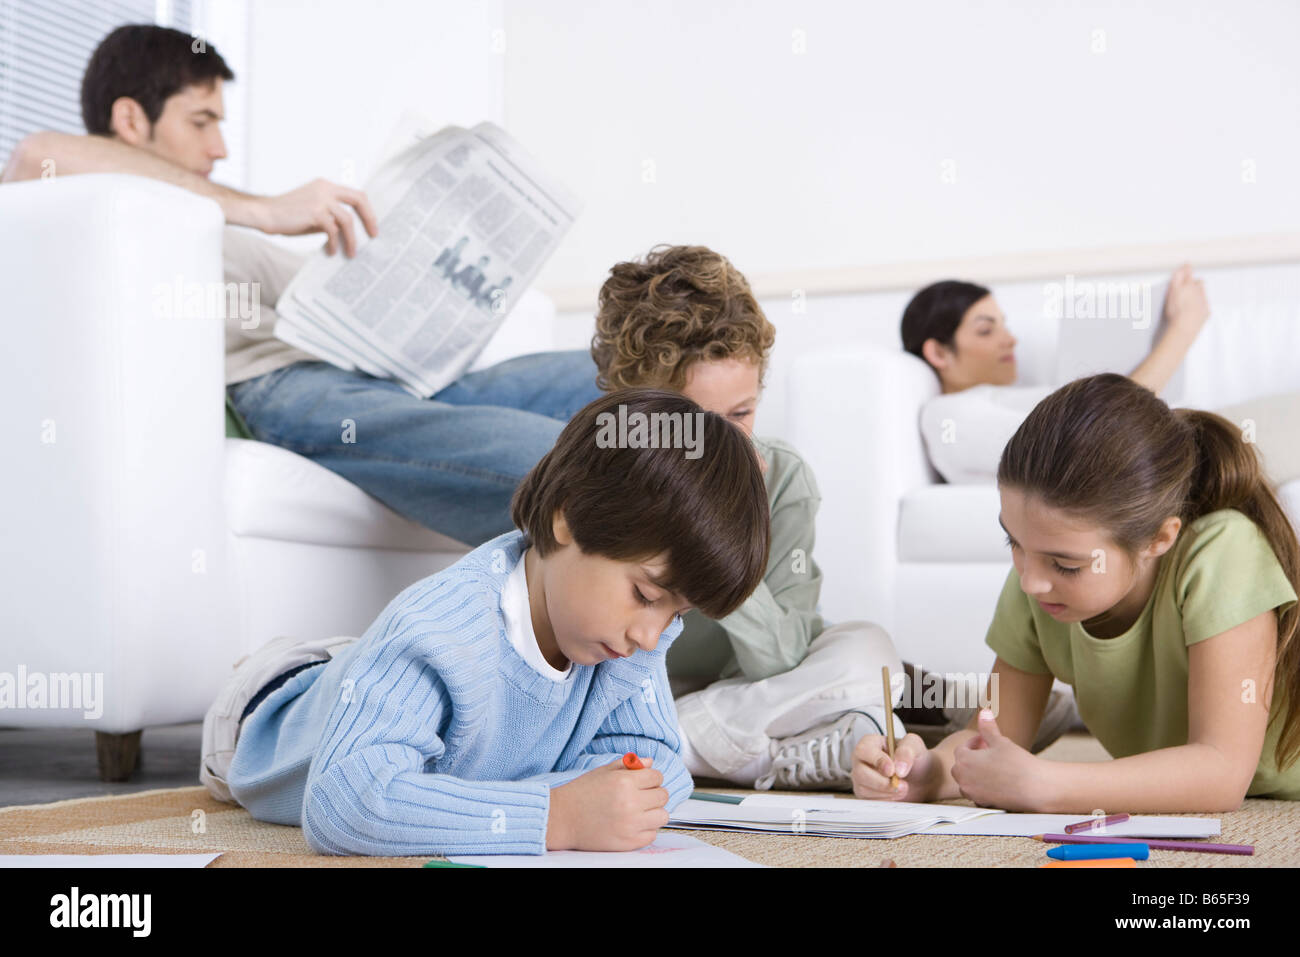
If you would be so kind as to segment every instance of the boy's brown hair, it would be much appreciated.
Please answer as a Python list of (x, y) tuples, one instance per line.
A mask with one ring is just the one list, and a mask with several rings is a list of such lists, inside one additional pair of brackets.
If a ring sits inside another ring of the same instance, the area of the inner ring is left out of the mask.
[[(610, 393), (581, 408), (564, 428), (555, 445), (522, 480), (511, 502), (511, 518), (542, 557), (558, 548), (552, 529), (555, 513), (561, 511), (580, 551), (619, 561), (642, 560), (667, 554), (667, 568), (661, 584), (712, 618), (722, 618), (740, 606), (761, 582), (768, 558), (770, 530), (766, 487), (749, 439), (722, 416), (704, 410), (680, 394), (661, 390), (636, 389)], [(669, 422), (665, 416), (691, 416), (700, 440), (694, 458), (676, 447), (633, 447), (632, 441), (605, 448), (610, 418), (636, 423), (638, 412), (651, 422)]]
[(600, 291), (591, 353), (598, 369), (597, 385), (607, 390), (637, 387), (657, 387), (679, 391), (684, 387), (688, 368), (698, 360), (747, 359), (758, 363), (761, 381), (776, 332), (759, 306), (744, 276), (723, 256), (703, 246), (660, 246), (653, 248), (643, 262), (616, 263)]

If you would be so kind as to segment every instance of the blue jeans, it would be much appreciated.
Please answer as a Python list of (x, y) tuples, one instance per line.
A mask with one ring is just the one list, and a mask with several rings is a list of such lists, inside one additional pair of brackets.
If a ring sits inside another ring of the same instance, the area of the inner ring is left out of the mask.
[(596, 367), (587, 351), (541, 353), (514, 358), (464, 376), (429, 399), (417, 398), (393, 382), (342, 370), (324, 362), (300, 362), (228, 387), (230, 398), (256, 439), (281, 446), (335, 471), (401, 515), (473, 547), (514, 527), (509, 514), (510, 498), (521, 479), (553, 445), (563, 427), (575, 412), (602, 394), (595, 384)]

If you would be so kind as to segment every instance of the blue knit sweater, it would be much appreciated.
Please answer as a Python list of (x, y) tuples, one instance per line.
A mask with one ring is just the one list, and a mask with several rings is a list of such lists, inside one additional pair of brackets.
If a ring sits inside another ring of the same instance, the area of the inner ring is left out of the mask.
[(536, 672), (509, 643), (501, 607), (501, 590), (522, 552), (522, 535), (516, 530), (485, 543), (452, 566), (405, 589), (388, 606), (360, 639), (324, 665), (306, 668), (277, 689), (244, 721), (227, 781), (234, 798), (260, 821), (302, 826), (306, 842), (318, 853), (381, 856), (544, 852), (550, 790), (631, 751), (652, 757), (670, 795), (669, 810), (688, 797), (693, 784), (680, 759), (680, 736), (665, 669), (664, 653), (683, 626), (676, 618), (654, 650), (589, 666), (574, 664), (570, 679), (559, 683)]

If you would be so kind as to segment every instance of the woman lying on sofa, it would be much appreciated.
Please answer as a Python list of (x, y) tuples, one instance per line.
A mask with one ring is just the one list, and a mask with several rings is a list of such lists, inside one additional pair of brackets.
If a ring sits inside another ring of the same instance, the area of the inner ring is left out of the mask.
[[(912, 298), (904, 312), (901, 325), (903, 348), (930, 364), (940, 381), (943, 392), (923, 405), (921, 419), (922, 434), (931, 463), (949, 484), (972, 484), (994, 482), (1002, 450), (1031, 410), (1054, 389), (1049, 386), (1016, 386), (1015, 340), (991, 291), (974, 283), (946, 280), (925, 287)], [(1166, 387), (1209, 317), (1209, 308), (1202, 281), (1194, 278), (1186, 265), (1173, 273), (1164, 307), (1165, 329), (1147, 356), (1128, 377), (1158, 394)], [(1300, 443), (1294, 435), (1300, 421), (1300, 391), (1264, 397), (1215, 411), (1234, 422), (1254, 421), (1255, 440), (1265, 469), (1275, 487), (1300, 477)]]

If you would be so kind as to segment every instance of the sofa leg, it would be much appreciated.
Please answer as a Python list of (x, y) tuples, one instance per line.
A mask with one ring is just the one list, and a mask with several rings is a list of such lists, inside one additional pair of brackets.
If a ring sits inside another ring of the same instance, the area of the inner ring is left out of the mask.
[(128, 780), (136, 767), (142, 730), (120, 734), (96, 732), (96, 746), (100, 779), (105, 782), (118, 782)]

